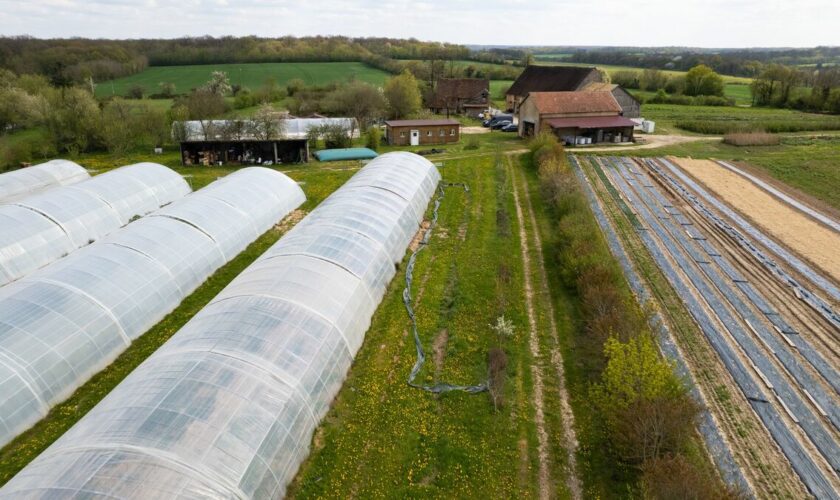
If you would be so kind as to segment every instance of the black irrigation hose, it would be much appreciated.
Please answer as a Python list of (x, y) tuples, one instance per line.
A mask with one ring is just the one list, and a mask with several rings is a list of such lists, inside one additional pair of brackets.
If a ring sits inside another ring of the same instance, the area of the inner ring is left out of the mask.
[(488, 387), (486, 382), (470, 386), (439, 383), (432, 385), (417, 384), (414, 381), (425, 363), (426, 357), (419, 335), (415, 313), (412, 304), (411, 289), (414, 268), (417, 256), (429, 243), (433, 230), (437, 223), (439, 207), (445, 194), (445, 187), (462, 187), (466, 193), (470, 191), (467, 183), (449, 183), (441, 182), (438, 187), (438, 194), (435, 199), (432, 218), (429, 226), (417, 248), (410, 256), (406, 270), (405, 285), (403, 292), (403, 300), (408, 315), (412, 323), (413, 336), (417, 354), (417, 358), (407, 380), (408, 385), (412, 387), (437, 394), (455, 391), (461, 391), (474, 394), (486, 391)]

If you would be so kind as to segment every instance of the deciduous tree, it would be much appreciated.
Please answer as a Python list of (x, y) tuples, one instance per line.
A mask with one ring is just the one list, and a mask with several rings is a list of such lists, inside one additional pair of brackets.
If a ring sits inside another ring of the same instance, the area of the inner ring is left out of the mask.
[(361, 130), (365, 130), (377, 118), (381, 117), (386, 107), (385, 97), (380, 89), (372, 85), (362, 82), (355, 82), (340, 87), (327, 96), (324, 103), (327, 111), (355, 118)]
[(679, 451), (693, 432), (698, 407), (689, 396), (685, 384), (675, 375), (673, 365), (661, 358), (651, 334), (641, 333), (624, 343), (612, 337), (606, 341), (604, 349), (608, 362), (603, 372), (601, 382), (593, 388), (592, 395), (601, 415), (610, 439), (618, 454), (626, 461), (639, 464), (671, 452)]
[(388, 105), (390, 118), (404, 118), (413, 114), (419, 111), (421, 104), (421, 95), (416, 78), (409, 71), (405, 71), (399, 75), (391, 78), (386, 82), (384, 92)]
[(226, 104), (222, 95), (212, 92), (205, 88), (194, 90), (189, 94), (184, 102), (189, 114), (190, 119), (199, 121), (205, 140), (210, 140), (214, 134), (213, 120), (220, 118), (227, 108)]
[(202, 87), (202, 89), (219, 96), (226, 96), (232, 92), (232, 88), (227, 73), (222, 71), (212, 71), (210, 80)]
[(709, 67), (701, 64), (692, 68), (686, 73), (685, 80), (685, 88), (684, 93), (691, 96), (704, 95), (723, 96), (724, 90), (724, 83), (722, 77)]

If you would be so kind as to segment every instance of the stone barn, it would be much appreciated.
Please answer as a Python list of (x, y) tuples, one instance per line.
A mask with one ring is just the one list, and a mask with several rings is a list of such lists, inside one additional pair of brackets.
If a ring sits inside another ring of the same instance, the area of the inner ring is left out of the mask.
[(587, 85), (583, 90), (593, 92), (604, 91), (611, 92), (613, 96), (622, 108), (622, 115), (626, 118), (641, 118), (641, 102), (637, 99), (625, 89), (617, 84), (594, 82)]
[(611, 92), (599, 92), (578, 91), (574, 92), (532, 92), (521, 102), (519, 116), (519, 134), (523, 137), (536, 135), (543, 131), (549, 130), (567, 143), (577, 143), (577, 138), (583, 138), (593, 143), (606, 142), (623, 142), (632, 141), (634, 122), (622, 115), (622, 108)]

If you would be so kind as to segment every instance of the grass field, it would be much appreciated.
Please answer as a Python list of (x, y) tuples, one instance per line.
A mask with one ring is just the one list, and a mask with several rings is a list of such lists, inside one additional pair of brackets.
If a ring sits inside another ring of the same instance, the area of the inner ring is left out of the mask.
[(819, 130), (826, 126), (830, 127), (836, 125), (840, 130), (840, 119), (836, 116), (801, 112), (796, 110), (769, 108), (718, 106), (689, 106), (666, 104), (645, 104), (642, 108), (642, 114), (645, 118), (656, 122), (657, 132), (662, 133), (685, 133), (678, 130), (676, 125), (682, 122), (705, 122), (711, 124), (717, 124), (760, 128), (764, 126), (774, 126), (778, 124), (786, 124), (790, 126), (799, 127), (803, 130)]
[(736, 105), (750, 105), (752, 102), (752, 96), (750, 91), (750, 87), (748, 83), (741, 83), (727, 82), (724, 87), (724, 96), (735, 100)]
[(390, 74), (359, 62), (313, 62), (311, 63), (270, 63), (169, 66), (151, 67), (134, 75), (100, 83), (96, 89), (96, 95), (100, 97), (111, 95), (124, 95), (132, 85), (141, 85), (148, 94), (160, 92), (160, 82), (173, 82), (176, 86), (176, 92), (184, 93), (207, 82), (213, 71), (226, 71), (232, 83), (255, 89), (261, 85), (269, 78), (274, 78), (280, 86), (295, 78), (301, 79), (308, 85), (322, 85), (339, 81), (345, 81), (352, 78), (370, 83), (381, 85)]

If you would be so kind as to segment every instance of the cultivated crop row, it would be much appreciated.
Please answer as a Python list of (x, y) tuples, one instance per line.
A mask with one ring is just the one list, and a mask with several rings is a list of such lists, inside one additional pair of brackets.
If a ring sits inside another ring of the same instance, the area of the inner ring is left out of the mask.
[[(627, 159), (596, 159), (593, 166), (603, 171), (604, 179), (615, 187), (641, 224), (639, 236), (682, 300), (755, 412), (767, 428), (809, 490), (818, 497), (836, 497), (836, 471), (840, 470), (840, 449), (837, 438), (840, 416), (837, 409), (836, 372), (820, 354), (803, 342), (801, 351), (789, 337), (799, 337), (779, 312), (737, 267), (743, 266), (742, 262), (728, 259), (722, 240), (706, 238), (705, 225), (695, 224), (697, 215), (692, 211), (682, 213), (654, 184), (653, 179)], [(681, 187), (675, 179), (670, 178), (675, 190)]]

